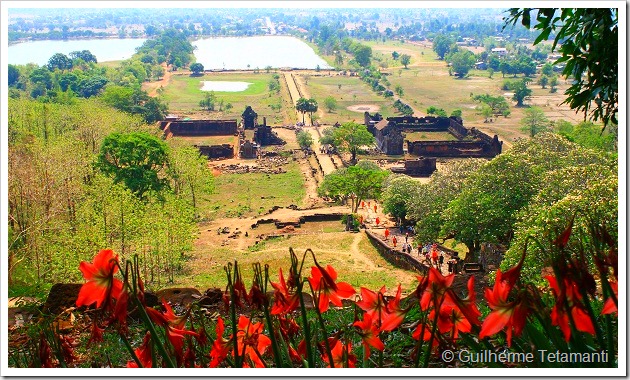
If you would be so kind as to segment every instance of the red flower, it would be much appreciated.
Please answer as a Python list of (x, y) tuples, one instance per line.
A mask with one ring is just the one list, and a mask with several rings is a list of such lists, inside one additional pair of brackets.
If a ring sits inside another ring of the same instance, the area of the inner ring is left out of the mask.
[(615, 300), (617, 298), (618, 290), (618, 283), (616, 282), (611, 282), (609, 283), (614, 293), (615, 297), (615, 299), (612, 298), (614, 297), (610, 297), (605, 301), (604, 306), (601, 312), (602, 315), (614, 313), (615, 313), (616, 316), (618, 313), (618, 309)]
[(464, 299), (461, 299), (451, 292), (449, 299), (453, 303), (447, 302), (445, 306), (449, 306), (456, 307), (461, 314), (467, 319), (470, 324), (480, 325), (479, 318), (481, 315), (476, 303), (476, 295), (474, 289), (474, 281), (475, 277), (471, 276), (467, 283), (468, 293), (468, 297)]
[(118, 269), (118, 256), (111, 250), (101, 250), (95, 257), (93, 263), (81, 262), (79, 268), (87, 281), (81, 288), (76, 303), (77, 307), (84, 306), (89, 306), (96, 302), (96, 307), (99, 308), (104, 303), (109, 304), (109, 297), (118, 298), (122, 290), (123, 285), (120, 280), (114, 279), (114, 275)]
[(457, 308), (449, 305), (445, 305), (440, 310), (437, 321), (437, 325), (439, 332), (443, 334), (447, 332), (450, 332), (451, 339), (456, 340), (459, 332), (471, 332), (471, 324), (461, 311)]
[(331, 351), (333, 360), (333, 365), (330, 364), (329, 359), (327, 354), (322, 356), (323, 361), (326, 363), (328, 368), (332, 367), (337, 368), (344, 368), (347, 360), (347, 368), (355, 368), (357, 359), (355, 355), (352, 354), (352, 348), (351, 343), (344, 345), (338, 340), (334, 339), (336, 342)]
[(291, 294), (287, 286), (281, 269), (280, 268), (279, 279), (278, 283), (271, 282), (271, 284), (275, 290), (274, 295), (274, 304), (271, 310), (271, 314), (274, 315), (280, 314), (281, 315), (294, 311), (298, 307), (299, 303), (299, 298), (298, 294)]
[(361, 286), (361, 300), (355, 304), (367, 313), (365, 314), (369, 314), (375, 322), (380, 324), (384, 316), (387, 312), (387, 307), (386, 303), (384, 299), (384, 294), (386, 290), (384, 285), (377, 293)]
[(311, 269), (311, 275), (308, 279), (314, 291), (317, 292), (317, 299), (319, 311), (324, 313), (329, 307), (329, 302), (331, 302), (337, 306), (342, 306), (341, 299), (346, 299), (351, 297), (356, 293), (352, 286), (344, 282), (335, 283), (337, 276), (337, 274), (333, 267), (329, 264), (325, 270), (316, 261), (314, 266)]
[(89, 339), (87, 344), (88, 346), (93, 342), (102, 342), (103, 340), (103, 334), (105, 330), (104, 328), (99, 327), (95, 319), (93, 321), (91, 333), (90, 339)]
[(399, 326), (402, 322), (408, 310), (402, 310), (400, 307), (401, 290), (401, 286), (399, 283), (396, 295), (393, 299), (388, 302), (386, 306), (386, 314), (382, 321), (382, 323), (380, 327), (381, 331), (390, 331)]
[[(151, 348), (149, 344), (150, 342), (151, 336), (150, 332), (147, 332), (144, 338), (141, 346), (133, 351), (140, 362), (143, 368), (152, 368), (152, 361)], [(133, 361), (128, 361), (127, 368), (138, 368), (137, 362)]]
[(556, 302), (552, 311), (551, 316), (552, 324), (560, 327), (564, 335), (567, 342), (571, 339), (571, 329), (569, 323), (570, 318), (568, 313), (570, 313), (575, 329), (579, 331), (595, 334), (593, 323), (581, 301), (582, 297), (579, 292), (578, 285), (572, 280), (565, 278), (563, 280), (563, 287), (560, 287), (554, 276), (545, 276), (549, 283), (556, 298)]
[(162, 314), (153, 308), (145, 308), (150, 318), (157, 324), (166, 328), (167, 337), (173, 346), (175, 353), (178, 365), (180, 365), (183, 359), (184, 334), (185, 335), (199, 336), (196, 332), (184, 329), (187, 316), (179, 316), (175, 315), (170, 305), (164, 300), (161, 301), (165, 310)]
[(66, 335), (59, 335), (59, 340), (61, 343), (61, 349), (64, 360), (67, 364), (73, 363), (76, 359), (74, 352), (74, 348), (77, 344), (74, 339)]
[[(256, 368), (264, 368), (265, 366), (261, 359), (262, 356), (271, 344), (271, 340), (266, 336), (262, 334), (263, 328), (263, 322), (253, 323), (245, 316), (241, 315), (237, 325), (238, 329), (237, 334), (237, 346), (239, 355), (243, 355), (248, 358), (249, 358)], [(244, 361), (244, 367), (248, 367), (247, 361)]]
[(40, 338), (38, 354), (40, 364), (42, 368), (53, 368), (52, 357), (52, 351), (43, 333), (41, 333)]
[(352, 325), (360, 329), (359, 335), (361, 336), (363, 344), (366, 349), (366, 359), (370, 354), (370, 346), (380, 351), (384, 350), (384, 345), (378, 336), (379, 330), (372, 319), (371, 314), (365, 313), (363, 317), (363, 321), (357, 321)]
[(219, 316), (217, 321), (216, 330), (216, 338), (213, 344), (212, 350), (210, 352), (210, 356), (212, 359), (209, 366), (213, 368), (217, 367), (227, 356), (229, 352), (229, 348), (228, 346), (230, 341), (228, 338), (227, 340), (223, 338), (225, 327), (223, 319)]
[(526, 306), (525, 300), (520, 297), (512, 302), (508, 302), (508, 297), (518, 275), (512, 272), (513, 268), (507, 273), (506, 280), (499, 269), (497, 272), (496, 279), (493, 290), (486, 289), (485, 293), (485, 297), (489, 305), (493, 311), (487, 316), (483, 323), (479, 337), (480, 339), (495, 334), (504, 328), (506, 328), (508, 346), (511, 346), (512, 333), (520, 335), (524, 327), (529, 310)]
[[(431, 304), (437, 302), (439, 304), (448, 300), (442, 297), (448, 297), (447, 289), (451, 287), (455, 277), (455, 274), (451, 274), (447, 276), (443, 276), (438, 270), (433, 267), (429, 268), (428, 284), (424, 291), (420, 300), (420, 305), (422, 310), (428, 310)], [(422, 283), (427, 280), (423, 277), (418, 275), (418, 280)]]

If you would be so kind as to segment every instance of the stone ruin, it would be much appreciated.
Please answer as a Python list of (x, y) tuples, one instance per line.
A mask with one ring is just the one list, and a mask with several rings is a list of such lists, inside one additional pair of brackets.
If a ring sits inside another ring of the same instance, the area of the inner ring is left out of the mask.
[(279, 138), (277, 134), (272, 130), (271, 126), (266, 126), (266, 118), (263, 118), (263, 125), (257, 125), (254, 132), (254, 142), (261, 146), (276, 145), (283, 145), (287, 143), (280, 138)]
[(412, 141), (406, 140), (408, 154), (425, 157), (465, 158), (476, 157), (491, 158), (501, 153), (503, 144), (498, 140), (498, 136), (491, 137), (484, 133), (474, 128), (469, 129), (463, 126), (463, 120), (458, 117), (436, 117), (430, 116), (418, 118), (410, 116), (382, 118), (379, 113), (370, 116), (369, 112), (364, 112), (364, 121), (367, 128), (375, 137), (377, 145), (382, 152), (388, 155), (401, 155), (404, 150), (402, 132), (447, 132), (456, 137), (458, 141)]
[(405, 174), (414, 177), (429, 177), (436, 169), (436, 158), (432, 157), (421, 157), (411, 160), (404, 160), (404, 167), (392, 167), (391, 171), (395, 173)]
[[(165, 138), (176, 136), (230, 136), (237, 135), (238, 131), (238, 127), (237, 120), (165, 120), (160, 122), (159, 126), (163, 130)], [(195, 145), (201, 154), (211, 159), (234, 158), (234, 146), (229, 144), (221, 144), (219, 145)]]
[(181, 120), (169, 121), (165, 120), (160, 122), (160, 127), (164, 132), (164, 137), (179, 136), (223, 136), (236, 135), (238, 131), (238, 127), (237, 120)]
[(257, 124), (257, 113), (248, 105), (245, 109), (242, 115), (242, 124), (244, 129), (255, 129), (255, 128)]
[(257, 158), (259, 151), (259, 145), (248, 140), (244, 140), (240, 145), (239, 154), (240, 152), (240, 157), (246, 159), (250, 159)]

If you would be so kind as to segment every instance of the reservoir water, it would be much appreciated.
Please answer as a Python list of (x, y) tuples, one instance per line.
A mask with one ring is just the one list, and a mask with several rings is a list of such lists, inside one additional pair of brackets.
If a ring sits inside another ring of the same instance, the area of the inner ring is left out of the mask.
[[(322, 69), (332, 68), (304, 42), (294, 37), (284, 36), (258, 36), (256, 37), (228, 37), (206, 38), (191, 42), (196, 48), (194, 52), (197, 62), (203, 64), (205, 69), (211, 70), (224, 69), (263, 69), (268, 66), (275, 68), (282, 68), (287, 67), (294, 68), (315, 69), (318, 65)], [(8, 47), (8, 64), (22, 64), (33, 63), (44, 66), (55, 53), (62, 53), (67, 55), (73, 51), (88, 50), (97, 57), (98, 62), (113, 61), (127, 59), (133, 55), (137, 47), (141, 46), (145, 39), (89, 39), (63, 41), (59, 40), (37, 41), (16, 44)]]
[(35, 41), (16, 44), (8, 47), (7, 59), (9, 64), (19, 65), (23, 64), (34, 63), (41, 66), (47, 64), (49, 59), (56, 53), (61, 53), (67, 55), (73, 51), (89, 50), (92, 54), (96, 56), (98, 62), (114, 61), (128, 59), (135, 53), (135, 49), (143, 44), (146, 39), (87, 39), (85, 40), (68, 40), (66, 41), (58, 40)]
[(255, 37), (226, 37), (202, 39), (192, 42), (196, 48), (194, 52), (197, 62), (203, 64), (205, 69), (209, 70), (224, 69), (263, 69), (268, 66), (275, 68), (281, 68), (288, 67), (293, 68), (314, 69), (318, 66), (323, 69), (327, 69), (331, 67), (321, 58), (305, 43), (297, 38), (286, 36), (259, 36)]

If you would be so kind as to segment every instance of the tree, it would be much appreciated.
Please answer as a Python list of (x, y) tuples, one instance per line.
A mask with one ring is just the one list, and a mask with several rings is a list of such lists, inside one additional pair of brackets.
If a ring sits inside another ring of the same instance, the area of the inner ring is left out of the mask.
[(453, 43), (454, 42), (450, 36), (442, 34), (435, 35), (433, 42), (433, 49), (436, 53), (438, 55), (438, 59), (444, 59), (445, 55), (450, 51), (450, 48)]
[(56, 53), (50, 58), (48, 62), (47, 67), (50, 71), (54, 71), (55, 69), (64, 70), (71, 69), (73, 66), (72, 60), (64, 54), (60, 53)]
[(305, 150), (309, 150), (311, 146), (312, 146), (314, 141), (311, 134), (308, 132), (303, 130), (299, 132), (298, 132), (296, 136), (298, 144), (299, 144), (301, 148)]
[[(559, 52), (563, 55), (556, 63), (567, 63), (562, 73), (566, 77), (572, 76), (574, 82), (565, 93), (567, 97), (564, 102), (577, 111), (583, 111), (585, 116), (590, 116), (594, 121), (601, 119), (606, 127), (609, 123), (617, 124), (618, 102), (618, 35), (618, 8), (565, 8), (561, 9), (551, 8), (537, 9), (535, 29), (541, 32), (534, 42), (534, 45), (548, 39), (552, 32), (555, 34), (552, 51), (560, 44)], [(509, 16), (505, 18), (505, 26), (519, 22), (529, 30), (531, 26), (531, 8), (511, 8)]]
[(353, 55), (355, 60), (360, 66), (365, 67), (369, 67), (372, 54), (372, 50), (369, 46), (357, 43), (352, 50)]
[(366, 161), (362, 161), (355, 165), (347, 168), (339, 169), (325, 176), (318, 190), (319, 196), (326, 196), (336, 198), (343, 200), (351, 199), (351, 208), (355, 214), (362, 200), (379, 198), (382, 190), (383, 181), (389, 174), (389, 172), (381, 169), (374, 163)]
[(402, 86), (400, 85), (396, 85), (395, 87), (395, 91), (398, 96), (400, 97), (404, 96), (404, 90)]
[(553, 65), (550, 63), (548, 62), (544, 64), (541, 69), (541, 74), (550, 77), (553, 75)]
[(538, 81), (538, 85), (539, 83), (543, 89), (545, 89), (549, 82), (549, 76), (542, 74)]
[(462, 78), (466, 76), (475, 63), (475, 59), (474, 55), (471, 51), (467, 50), (463, 50), (455, 53), (450, 57), (452, 67), (457, 77)]
[(296, 102), (296, 103), (295, 107), (298, 112), (302, 113), (303, 118), (302, 122), (304, 125), (304, 119), (305, 115), (308, 111), (309, 110), (308, 99), (301, 97)]
[(456, 198), (463, 189), (466, 179), (483, 165), (488, 163), (482, 159), (470, 159), (459, 161), (449, 161), (442, 167), (431, 175), (428, 183), (418, 184), (415, 191), (407, 201), (407, 218), (416, 221), (416, 238), (421, 242), (433, 242), (446, 236), (440, 234), (441, 228), (444, 223), (444, 211), (452, 199)]
[(168, 183), (162, 175), (162, 170), (168, 163), (168, 149), (165, 143), (156, 137), (143, 132), (132, 132), (130, 133), (112, 133), (103, 139), (97, 161), (98, 166), (103, 173), (113, 178), (116, 183), (123, 183), (140, 199), (145, 199), (146, 192), (153, 191), (159, 192), (168, 187)]
[(204, 72), (204, 68), (203, 64), (197, 62), (190, 64), (190, 69), (193, 75), (198, 75)]
[(488, 119), (492, 117), (494, 113), (492, 108), (491, 108), (488, 104), (484, 103), (476, 107), (476, 109), (484, 118), (484, 122), (488, 122)]
[(208, 169), (207, 160), (204, 156), (201, 156), (198, 149), (182, 142), (178, 139), (170, 140), (171, 147), (168, 162), (168, 174), (174, 194), (180, 196), (189, 192), (191, 199), (191, 203), (194, 209), (197, 205), (197, 197), (199, 193), (211, 193), (213, 189), (213, 177)]
[(334, 145), (341, 151), (345, 151), (351, 153), (351, 162), (356, 162), (356, 156), (359, 149), (362, 146), (374, 144), (374, 137), (367, 129), (365, 125), (352, 122), (347, 122), (334, 130), (333, 135)]
[(441, 231), (444, 236), (451, 236), (467, 245), (471, 254), (471, 260), (476, 259), (482, 242), (488, 242), (509, 245), (514, 236), (515, 223), (519, 220), (519, 210), (524, 210), (545, 185), (552, 172), (561, 168), (573, 166), (578, 167), (593, 164), (610, 165), (611, 157), (597, 151), (581, 148), (558, 135), (550, 133), (538, 133), (531, 139), (524, 139), (516, 142), (510, 150), (499, 155), (470, 176), (459, 195), (452, 199), (444, 213), (444, 223)]
[(400, 56), (400, 63), (404, 65), (405, 69), (407, 69), (411, 59), (411, 56), (407, 54), (403, 54), (401, 55)]
[(20, 78), (20, 72), (17, 66), (9, 64), (8, 67), (8, 84), (9, 86), (13, 86), (18, 83), (18, 82)]
[(337, 101), (333, 96), (329, 96), (324, 99), (324, 104), (329, 113), (337, 109)]
[(400, 55), (397, 51), (393, 51), (392, 54), (392, 58), (395, 60), (399, 60), (397, 59), (401, 56)]
[(306, 101), (305, 108), (306, 106), (306, 112), (310, 113), (311, 125), (313, 125), (313, 113), (317, 112), (318, 108), (318, 104), (316, 100), (312, 98), (311, 98)]
[(78, 92), (81, 96), (86, 98), (97, 95), (101, 90), (108, 82), (107, 78), (99, 75), (95, 75), (84, 79), (79, 82), (78, 88)]
[(213, 91), (209, 91), (211, 92), (206, 92), (204, 95), (204, 99), (202, 99), (199, 103), (200, 106), (208, 111), (214, 111), (215, 107), (216, 99), (217, 101), (216, 96)]
[(84, 50), (80, 51), (73, 51), (69, 53), (70, 58), (73, 60), (80, 59), (87, 63), (97, 63), (97, 59), (95, 55), (93, 54), (88, 50)]
[(453, 117), (460, 117), (461, 119), (462, 115), (462, 110), (460, 109), (456, 109), (452, 111), (450, 116)]
[(513, 89), (514, 93), (513, 98), (517, 103), (517, 106), (523, 106), (524, 99), (532, 94), (532, 90), (527, 87), (528, 79), (524, 78), (520, 81), (516, 82)]
[(417, 181), (410, 177), (405, 175), (390, 175), (385, 181), (383, 188), (382, 200), (384, 212), (389, 214), (402, 221), (406, 219), (409, 201), (415, 192), (418, 185)]
[(534, 137), (537, 134), (548, 130), (550, 126), (550, 121), (545, 115), (543, 110), (539, 107), (531, 107), (525, 110), (525, 117), (521, 121), (522, 126), (521, 130), (528, 133), (530, 137)]
[(558, 76), (555, 75), (551, 77), (549, 81), (550, 91), (551, 93), (555, 93), (557, 90), (558, 80)]

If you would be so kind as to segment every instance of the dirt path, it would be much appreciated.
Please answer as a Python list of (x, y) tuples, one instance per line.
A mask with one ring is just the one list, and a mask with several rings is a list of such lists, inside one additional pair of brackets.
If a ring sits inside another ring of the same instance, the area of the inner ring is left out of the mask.
[(322, 167), (323, 172), (327, 175), (337, 169), (331, 158), (327, 153), (320, 151), (321, 145), (319, 141), (320, 135), (317, 131), (324, 127), (324, 126), (319, 127), (309, 127), (303, 128), (310, 133), (314, 141), (312, 149), (313, 149)]
[(147, 92), (149, 96), (154, 97), (158, 96), (158, 89), (162, 88), (167, 86), (172, 76), (172, 72), (170, 72), (165, 62), (162, 66), (164, 70), (164, 74), (162, 78), (158, 81), (154, 82), (150, 82), (144, 83), (142, 87)]

